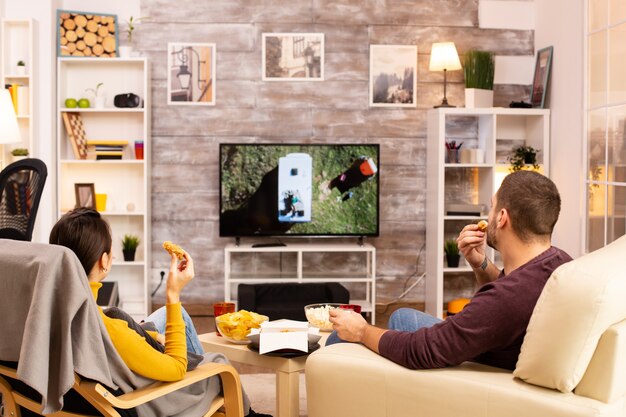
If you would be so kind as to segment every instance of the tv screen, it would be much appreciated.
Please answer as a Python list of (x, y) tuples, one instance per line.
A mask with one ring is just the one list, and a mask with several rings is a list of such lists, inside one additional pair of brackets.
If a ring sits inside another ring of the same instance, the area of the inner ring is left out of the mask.
[(280, 144), (220, 144), (220, 237), (270, 236), (379, 236), (379, 144), (311, 145)]

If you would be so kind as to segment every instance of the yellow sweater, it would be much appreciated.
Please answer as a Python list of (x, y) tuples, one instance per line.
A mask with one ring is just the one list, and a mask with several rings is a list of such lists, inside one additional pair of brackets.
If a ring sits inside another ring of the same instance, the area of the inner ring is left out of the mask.
[[(103, 313), (102, 309), (98, 307), (102, 319), (109, 335), (118, 353), (129, 368), (135, 373), (151, 379), (162, 381), (176, 381), (182, 379), (186, 373), (187, 361), (185, 326), (182, 316), (182, 307), (180, 303), (166, 305), (166, 315), (165, 352), (161, 353), (148, 344), (145, 339), (132, 329), (130, 329), (125, 321), (110, 318)], [(102, 285), (103, 284), (90, 282), (90, 286), (95, 300)], [(155, 339), (157, 334), (151, 334)]]

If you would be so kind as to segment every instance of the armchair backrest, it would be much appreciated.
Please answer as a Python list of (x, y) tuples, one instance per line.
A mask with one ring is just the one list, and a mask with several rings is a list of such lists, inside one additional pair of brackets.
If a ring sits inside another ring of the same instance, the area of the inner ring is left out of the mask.
[(40, 159), (27, 158), (15, 162), (4, 168), (0, 173), (0, 238), (31, 241), (39, 204), (47, 177), (47, 167)]

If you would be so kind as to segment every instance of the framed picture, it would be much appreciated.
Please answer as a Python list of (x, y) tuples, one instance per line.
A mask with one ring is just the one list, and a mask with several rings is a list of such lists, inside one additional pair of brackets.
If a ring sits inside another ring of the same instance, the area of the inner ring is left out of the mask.
[(553, 52), (553, 47), (551, 46), (542, 49), (537, 52), (536, 62), (533, 80), (533, 84), (531, 94), (531, 105), (535, 108), (544, 108), (550, 74), (551, 64)]
[(324, 33), (262, 33), (262, 80), (267, 81), (324, 81)]
[(216, 44), (212, 43), (168, 43), (168, 78), (167, 83), (168, 89), (167, 96), (169, 105), (205, 105), (210, 106), (215, 105), (216, 83)]
[(417, 62), (417, 45), (370, 45), (370, 107), (416, 107), (416, 84)]
[(76, 183), (75, 187), (76, 207), (86, 207), (95, 209), (95, 188), (93, 183)]
[(57, 56), (62, 57), (91, 57), (100, 58), (117, 57), (119, 41), (117, 15), (89, 12), (84, 12), (58, 9), (57, 14)]

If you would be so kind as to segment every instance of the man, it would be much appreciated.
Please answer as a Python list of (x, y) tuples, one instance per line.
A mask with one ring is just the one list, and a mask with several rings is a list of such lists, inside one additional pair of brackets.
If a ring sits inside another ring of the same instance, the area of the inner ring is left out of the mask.
[[(538, 298), (548, 278), (557, 267), (571, 260), (570, 256), (560, 249), (551, 246), (551, 235), (560, 211), (560, 196), (553, 182), (540, 174), (529, 171), (518, 171), (507, 176), (492, 200), (486, 232), (482, 232), (475, 223), (465, 226), (457, 240), (461, 252), (473, 268), (480, 288), (461, 312), (443, 321), (416, 310), (400, 309), (391, 316), (388, 330), (371, 326), (358, 314), (348, 311), (331, 311), (331, 317), (336, 333), (329, 338), (330, 344), (339, 341), (360, 342), (370, 349), (399, 364), (412, 369), (438, 368), (456, 365), (468, 360), (511, 370), (515, 367), (527, 326)], [(485, 243), (501, 252), (504, 270), (500, 271), (485, 255)]]

